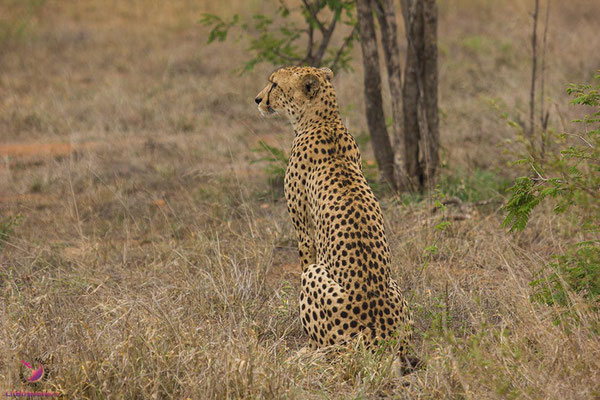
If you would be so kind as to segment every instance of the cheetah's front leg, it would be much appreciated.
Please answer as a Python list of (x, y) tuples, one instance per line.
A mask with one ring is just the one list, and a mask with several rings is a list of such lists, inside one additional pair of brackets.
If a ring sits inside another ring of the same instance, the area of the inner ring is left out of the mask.
[[(316, 249), (315, 244), (312, 238), (314, 237), (314, 230), (311, 221), (299, 212), (297, 217), (292, 214), (292, 222), (297, 236), (299, 257), (301, 262), (302, 271), (305, 271), (308, 266), (316, 262)], [(301, 209), (298, 205), (292, 208), (295, 209)]]
[(305, 271), (308, 266), (316, 262), (316, 251), (313, 240), (306, 235), (299, 235), (298, 248), (299, 256), (301, 263), (302, 271)]
[(289, 184), (286, 176), (286, 196), (288, 203), (288, 209), (296, 235), (298, 242), (298, 249), (302, 270), (303, 271), (311, 264), (316, 263), (316, 248), (313, 240), (314, 232), (312, 221), (308, 217), (306, 209), (301, 205), (309, 203), (305, 196), (301, 197), (297, 197), (291, 194), (288, 189)]

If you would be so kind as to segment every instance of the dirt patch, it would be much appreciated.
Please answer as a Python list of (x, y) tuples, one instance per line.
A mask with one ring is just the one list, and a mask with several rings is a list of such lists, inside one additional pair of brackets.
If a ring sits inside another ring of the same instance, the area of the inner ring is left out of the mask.
[(67, 143), (26, 143), (28, 144), (20, 143), (10, 144), (0, 145), (0, 155), (3, 156), (23, 158), (26, 159), (42, 157), (58, 157), (70, 155), (75, 150), (74, 145)]
[(271, 287), (277, 287), (281, 284), (283, 280), (294, 282), (299, 282), (301, 278), (302, 270), (300, 264), (292, 264), (287, 263), (279, 265), (274, 265), (267, 275), (267, 284)]

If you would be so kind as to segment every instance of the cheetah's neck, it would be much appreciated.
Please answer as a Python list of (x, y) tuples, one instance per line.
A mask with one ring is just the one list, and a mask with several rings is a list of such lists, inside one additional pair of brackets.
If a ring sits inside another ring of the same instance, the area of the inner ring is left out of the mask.
[(326, 130), (333, 133), (339, 130), (345, 131), (340, 115), (339, 108), (335, 93), (331, 87), (329, 90), (325, 90), (314, 98), (301, 109), (289, 114), (294, 130), (297, 136), (307, 133), (313, 132), (317, 130)]
[(317, 133), (322, 134), (335, 141), (340, 134), (347, 131), (339, 117), (336, 119), (327, 120), (321, 119), (309, 118), (301, 120), (293, 124), (295, 137), (313, 135)]

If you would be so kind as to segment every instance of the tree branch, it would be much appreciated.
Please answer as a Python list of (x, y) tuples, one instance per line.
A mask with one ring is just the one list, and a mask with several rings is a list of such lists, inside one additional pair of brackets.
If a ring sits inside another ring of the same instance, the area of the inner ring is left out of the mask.
[(336, 16), (334, 16), (333, 20), (328, 28), (323, 32), (323, 36), (318, 50), (314, 58), (315, 64), (320, 64), (328, 45), (337, 22)]
[(335, 70), (337, 66), (337, 64), (344, 50), (347, 46), (353, 39), (357, 31), (358, 24), (356, 24), (349, 35), (345, 38), (343, 43), (336, 54), (334, 59), (331, 65), (331, 70)]
[(310, 23), (307, 31), (308, 35), (308, 39), (307, 52), (305, 58), (301, 62), (310, 64), (313, 63), (308, 60), (312, 60), (313, 55), (312, 54), (314, 42), (314, 29), (313, 27)]
[(305, 7), (311, 16), (317, 24), (322, 33), (326, 30), (325, 29), (323, 25), (319, 20), (316, 14), (312, 8), (312, 4), (310, 3), (306, 0), (302, 0), (303, 3)]
[(281, 53), (278, 48), (274, 48), (270, 49), (272, 52), (272, 53), (286, 61), (293, 63), (295, 63), (301, 61), (302, 59), (298, 57), (294, 57)]

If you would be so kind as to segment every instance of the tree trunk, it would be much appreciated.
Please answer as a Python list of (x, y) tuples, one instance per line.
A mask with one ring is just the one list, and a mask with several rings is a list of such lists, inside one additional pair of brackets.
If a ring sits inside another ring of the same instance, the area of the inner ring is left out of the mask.
[(361, 48), (363, 57), (364, 75), (364, 86), (367, 121), (376, 160), (383, 179), (395, 189), (397, 188), (394, 176), (394, 154), (387, 131), (383, 109), (383, 102), (381, 92), (381, 80), (379, 68), (379, 58), (373, 17), (372, 0), (356, 0)]
[(402, 11), (405, 22), (406, 36), (408, 44), (403, 91), (405, 159), (405, 167), (411, 183), (414, 189), (422, 190), (432, 183), (439, 163), (439, 126), (437, 96), (438, 73), (437, 68), (437, 9), (434, 0), (401, 0)]
[(403, 88), (404, 134), (404, 158), (405, 168), (412, 188), (417, 190), (422, 188), (424, 181), (424, 176), (419, 158), (419, 143), (421, 139), (421, 132), (419, 119), (419, 63), (418, 56), (422, 48), (422, 17), (422, 2), (413, 0), (401, 0), (402, 12), (405, 22), (406, 39), (408, 43)]
[(438, 105), (438, 79), (437, 56), (437, 8), (435, 0), (424, 0), (423, 16), (424, 22), (424, 39), (423, 68), (425, 114), (428, 128), (428, 132), (426, 144), (428, 156), (426, 160), (426, 179), (428, 184), (433, 182), (439, 162), (439, 128)]
[[(397, 29), (394, 0), (374, 0), (374, 6), (381, 30), (381, 35), (384, 54), (387, 70), (392, 112), (392, 131), (395, 144), (392, 151), (396, 154), (402, 154), (402, 150), (405, 146), (402, 134), (403, 117), (402, 108), (402, 83), (400, 53), (397, 36)], [(406, 190), (410, 187), (405, 169), (402, 163), (395, 162), (395, 177), (398, 188), (402, 190)]]

